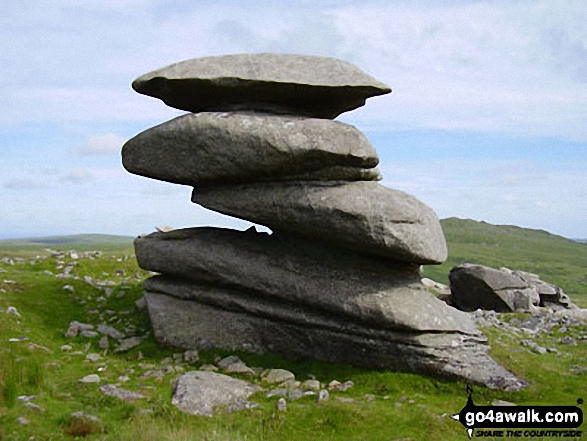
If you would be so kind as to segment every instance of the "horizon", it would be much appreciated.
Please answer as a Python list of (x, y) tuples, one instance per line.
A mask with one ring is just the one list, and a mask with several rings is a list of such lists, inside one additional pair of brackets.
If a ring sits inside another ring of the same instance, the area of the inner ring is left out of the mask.
[(393, 89), (391, 94), (369, 99), (364, 107), (342, 114), (337, 120), (354, 125), (365, 134), (379, 154), (383, 185), (412, 194), (435, 210), (439, 218), (455, 217), (541, 230), (571, 239), (587, 239), (587, 8), (581, 0), (563, 2), (486, 0), (437, 2), (418, 0), (413, 2), (370, 0), (290, 1), (253, 1), (244, 5), (233, 0), (167, 3), (160, 0), (92, 0), (81, 4), (68, 0), (39, 4), (9, 0), (4, 5), (0, 72), (4, 80), (0, 93), (4, 105), (0, 111), (0, 160), (4, 168), (0, 181), (0, 238), (31, 238), (102, 231), (106, 234), (135, 236), (165, 224), (176, 228), (207, 225), (243, 229), (253, 224), (211, 212), (190, 202), (191, 188), (131, 175), (121, 166), (120, 149), (126, 140), (155, 125), (185, 113), (131, 90), (131, 82), (143, 73), (189, 58), (247, 52), (278, 52), (330, 56), (350, 62)]

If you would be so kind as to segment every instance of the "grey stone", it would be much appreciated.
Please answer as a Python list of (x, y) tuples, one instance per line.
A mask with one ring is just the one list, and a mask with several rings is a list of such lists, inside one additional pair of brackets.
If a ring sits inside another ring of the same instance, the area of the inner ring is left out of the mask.
[(146, 397), (143, 394), (135, 392), (120, 388), (115, 385), (111, 384), (107, 384), (100, 387), (100, 391), (105, 395), (117, 398), (126, 401), (133, 401), (137, 399), (142, 399)]
[(15, 307), (11, 306), (9, 306), (8, 308), (7, 306), (6, 313), (9, 314), (15, 315), (18, 317), (22, 317), (21, 315)]
[(361, 333), (364, 327), (425, 331), (453, 331), (471, 334), (479, 333), (469, 315), (453, 308), (438, 300), (421, 285), (419, 267), (391, 262), (385, 259), (352, 253), (281, 234), (268, 235), (251, 231), (244, 232), (211, 228), (195, 228), (187, 230), (176, 230), (175, 239), (170, 239), (168, 234), (155, 233), (135, 240), (135, 247), (138, 264), (144, 269), (169, 274), (148, 279), (144, 285), (147, 292), (158, 292), (234, 310), (260, 315), (274, 319)]
[(260, 390), (259, 386), (224, 375), (211, 372), (195, 371), (191, 371), (181, 376), (174, 385), (173, 391), (172, 404), (182, 411), (193, 414), (211, 416), (215, 408), (219, 406), (229, 406), (241, 400), (245, 400), (254, 393)]
[[(199, 352), (196, 350), (189, 350), (184, 352), (183, 357), (184, 361), (188, 363), (194, 363), (198, 361), (199, 359)], [(145, 303), (145, 309), (146, 307), (146, 301)]]
[(271, 384), (276, 384), (285, 382), (289, 380), (295, 380), (295, 375), (291, 372), (287, 370), (283, 369), (271, 369), (267, 371), (261, 376), (264, 382)]
[(132, 337), (121, 340), (120, 339), (119, 346), (115, 348), (114, 352), (116, 353), (121, 352), (125, 352), (139, 345), (143, 340), (143, 338), (137, 337)]
[(88, 330), (83, 330), (79, 333), (82, 337), (91, 338), (97, 337), (99, 335), (97, 332)]
[(131, 173), (169, 182), (194, 186), (274, 180), (349, 180), (380, 179), (379, 171), (372, 169), (378, 162), (377, 154), (367, 139), (353, 126), (339, 122), (309, 118), (237, 112), (223, 113), (206, 112), (185, 115), (144, 131), (127, 142), (122, 149), (123, 166)]
[(300, 114), (332, 119), (341, 113), (364, 105), (367, 98), (388, 93), (392, 90), (369, 76), (352, 64), (332, 58), (303, 55), (260, 53), (206, 57), (182, 61), (145, 74), (135, 80), (131, 86), (137, 92), (162, 99), (169, 106), (192, 112), (219, 110), (249, 109), (279, 113)]
[(329, 393), (327, 390), (323, 389), (319, 391), (317, 398), (317, 402), (319, 403), (328, 399), (329, 397)]
[(97, 417), (93, 415), (89, 414), (79, 411), (75, 412), (74, 412), (69, 416), (73, 420), (90, 421), (98, 423), (102, 423), (102, 421)]
[(100, 377), (96, 374), (92, 374), (88, 375), (79, 380), (80, 383), (98, 383), (101, 381)]
[(100, 349), (101, 349), (105, 350), (109, 348), (109, 345), (108, 336), (105, 335), (100, 339), (99, 344)]
[(236, 363), (243, 363), (241, 359), (237, 356), (233, 355), (231, 355), (220, 360), (217, 364), (219, 368), (224, 369), (225, 369), (229, 366)]
[(111, 326), (103, 324), (99, 324), (97, 327), (97, 331), (105, 335), (117, 340), (123, 339), (126, 335), (115, 328)]
[(86, 359), (89, 361), (94, 362), (98, 361), (101, 357), (99, 354), (95, 353), (91, 353), (86, 355)]
[(225, 368), (225, 372), (230, 373), (242, 374), (251, 375), (255, 375), (255, 372), (243, 362), (239, 362), (231, 364)]
[(522, 346), (528, 347), (531, 351), (536, 353), (539, 354), (545, 354), (548, 352), (547, 349), (530, 340), (525, 340), (521, 341)]
[(305, 389), (315, 390), (319, 390), (321, 387), (321, 383), (317, 380), (307, 380), (303, 382), (301, 386)]
[(496, 269), (481, 265), (465, 264), (452, 269), (449, 275), (451, 286), (453, 304), (461, 310), (472, 311), (478, 308), (500, 312), (506, 312), (521, 311), (535, 313), (540, 313), (540, 307), (545, 307), (557, 311), (566, 309), (571, 310), (577, 308), (566, 294), (559, 287), (542, 281), (537, 275), (522, 271), (505, 268)]
[(238, 400), (236, 403), (229, 406), (225, 408), (225, 412), (230, 412), (234, 411), (247, 410), (258, 408), (261, 406), (257, 403), (255, 403), (245, 400)]
[(450, 271), (449, 277), (453, 303), (458, 308), (465, 311), (473, 311), (477, 309), (491, 310), (499, 312), (530, 311), (536, 298), (536, 291), (518, 276), (507, 272), (480, 265), (465, 264), (454, 268)]
[(287, 410), (287, 403), (285, 399), (285, 398), (281, 397), (277, 402), (277, 410), (281, 412), (282, 412)]
[(238, 217), (270, 227), (273, 231), (294, 233), (345, 248), (411, 263), (441, 263), (448, 257), (444, 235), (436, 214), (428, 207), (416, 198), (398, 190), (393, 190), (375, 182), (360, 181), (343, 183), (319, 182), (304, 183), (300, 182), (290, 182), (217, 186), (197, 188), (192, 192), (192, 201), (212, 210)]
[(405, 332), (361, 327), (361, 333), (349, 320), (344, 321), (349, 326), (325, 327), (309, 326), (307, 322), (280, 321), (246, 313), (226, 310), (189, 300), (181, 300), (171, 296), (146, 292), (146, 298), (155, 336), (160, 343), (176, 347), (205, 349), (212, 348), (222, 348), (228, 350), (244, 350), (263, 354), (268, 352), (281, 354), (295, 360), (309, 359), (348, 364), (374, 369), (387, 369), (431, 375), (444, 379), (454, 379), (483, 384), (495, 389), (517, 390), (527, 385), (490, 359), (487, 353), (489, 348), (481, 336), (462, 334), (458, 332)]

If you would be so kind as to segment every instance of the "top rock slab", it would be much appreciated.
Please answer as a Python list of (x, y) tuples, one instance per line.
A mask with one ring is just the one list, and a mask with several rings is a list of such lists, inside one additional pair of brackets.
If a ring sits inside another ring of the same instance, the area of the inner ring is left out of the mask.
[(333, 119), (341, 113), (363, 106), (367, 98), (392, 92), (390, 88), (374, 79), (352, 64), (332, 58), (302, 55), (263, 53), (259, 54), (242, 54), (199, 58), (184, 61), (150, 72), (136, 79), (132, 84), (133, 89), (139, 93), (159, 98), (172, 107), (192, 112), (215, 111), (251, 110), (283, 114), (294, 114), (320, 118)]

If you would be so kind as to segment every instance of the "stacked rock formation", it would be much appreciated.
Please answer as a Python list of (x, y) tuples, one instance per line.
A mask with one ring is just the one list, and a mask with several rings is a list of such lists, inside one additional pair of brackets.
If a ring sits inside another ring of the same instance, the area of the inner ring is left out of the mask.
[(516, 390), (524, 384), (487, 356), (488, 346), (468, 315), (434, 298), (421, 283), (420, 264), (442, 263), (448, 251), (436, 213), (413, 196), (379, 185), (378, 156), (365, 137), (353, 126), (330, 120), (343, 112), (362, 106), (369, 97), (390, 93), (390, 89), (349, 63), (330, 58), (277, 54), (258, 54), (199, 58), (178, 63), (139, 77), (133, 84), (135, 91), (162, 99), (168, 105), (192, 112), (150, 129), (127, 142), (122, 151), (124, 168), (133, 173), (169, 182), (193, 186), (192, 201), (206, 208), (268, 226), (273, 234), (205, 227), (154, 233), (134, 241), (138, 263), (142, 268), (160, 273), (144, 282), (145, 296), (155, 335), (161, 343), (184, 348), (219, 348), (281, 353), (287, 356), (425, 373)]

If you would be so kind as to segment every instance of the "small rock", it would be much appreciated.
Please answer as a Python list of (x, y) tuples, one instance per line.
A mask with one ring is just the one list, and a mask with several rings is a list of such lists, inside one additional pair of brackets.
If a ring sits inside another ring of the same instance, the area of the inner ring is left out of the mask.
[(130, 379), (131, 378), (125, 375), (122, 375), (117, 378), (117, 380), (124, 383), (124, 382), (128, 382)]
[(62, 288), (65, 290), (69, 291), (73, 293), (75, 292), (75, 288), (71, 285), (66, 285)]
[(97, 331), (105, 335), (117, 340), (120, 340), (125, 338), (125, 334), (115, 328), (114, 327), (103, 324), (99, 324), (97, 327)]
[(76, 321), (72, 321), (69, 325), (68, 329), (65, 334), (66, 339), (67, 338), (73, 338), (77, 336), (80, 331), (92, 330), (94, 327), (93, 325), (81, 323)]
[(245, 364), (241, 362), (237, 362), (239, 363), (234, 363), (230, 365), (225, 368), (225, 372), (230, 373), (244, 374), (251, 375), (255, 375), (255, 372), (249, 367)]
[(105, 395), (114, 397), (123, 400), (128, 401), (132, 401), (136, 399), (140, 399), (145, 398), (141, 393), (134, 392), (119, 388), (112, 384), (107, 384), (100, 387), (100, 391)]
[(11, 306), (10, 306), (6, 309), (6, 313), (8, 314), (12, 314), (17, 316), (18, 317), (22, 317), (20, 313), (19, 313), (15, 307)]
[(285, 399), (284, 398), (280, 398), (277, 402), (277, 410), (281, 412), (286, 411), (287, 409), (287, 403)]
[(95, 353), (91, 353), (86, 355), (86, 359), (92, 362), (94, 362), (98, 361), (101, 357), (99, 354)]
[(547, 349), (538, 345), (538, 344), (532, 341), (528, 340), (524, 340), (520, 342), (522, 345), (527, 347), (532, 351), (539, 354), (543, 354), (547, 353)]
[(329, 393), (327, 390), (323, 389), (318, 393), (317, 400), (318, 404), (319, 403), (328, 399), (329, 397)]
[(20, 424), (25, 425), (29, 424), (30, 422), (26, 418), (22, 417), (18, 417), (16, 421)]
[(146, 302), (144, 296), (142, 297), (136, 301), (135, 300), (135, 305), (137, 309), (142, 310), (146, 309)]
[(376, 399), (375, 395), (371, 394), (365, 394), (364, 396), (366, 401), (374, 401)]
[(44, 412), (43, 408), (36, 404), (31, 402), (26, 402), (25, 405), (25, 407), (40, 413)]
[(331, 390), (341, 385), (341, 383), (340, 382), (336, 380), (332, 380), (328, 385), (328, 389)]
[(494, 400), (492, 403), (493, 406), (516, 406), (516, 404), (514, 403), (502, 400)]
[(99, 345), (100, 349), (106, 350), (109, 348), (109, 344), (108, 337), (107, 335), (103, 335), (99, 342)]
[(232, 355), (224, 358), (217, 363), (217, 366), (222, 369), (225, 369), (230, 365), (237, 363), (243, 363), (238, 356), (236, 356)]
[(317, 380), (305, 380), (301, 385), (302, 388), (306, 389), (315, 390), (319, 390), (321, 387), (321, 383)]
[(559, 343), (569, 345), (573, 345), (573, 346), (577, 345), (577, 343), (575, 339), (569, 336), (566, 336), (559, 339), (558, 340)]
[(260, 407), (260, 405), (246, 400), (240, 400), (224, 409), (227, 412), (246, 410), (252, 409)]
[(98, 383), (102, 380), (101, 379), (97, 374), (91, 374), (89, 375), (88, 375), (79, 380), (78, 381), (82, 383)]
[(98, 417), (79, 411), (78, 411), (71, 414), (70, 417), (73, 420), (90, 421), (98, 423), (101, 423), (101, 421)]
[(36, 395), (23, 395), (25, 396), (20, 396), (16, 398), (18, 399), (16, 400), (21, 401), (26, 403), (31, 401), (35, 399), (36, 397)]
[(91, 338), (97, 337), (99, 335), (97, 332), (88, 330), (83, 330), (79, 333), (82, 337)]
[(209, 372), (215, 372), (219, 370), (216, 366), (209, 364), (203, 364), (199, 369), (200, 371)]
[(118, 347), (114, 350), (115, 353), (128, 351), (129, 350), (140, 344), (143, 340), (142, 338), (136, 337), (131, 337), (120, 341), (120, 343)]
[(295, 380), (295, 376), (292, 372), (282, 369), (271, 369), (266, 371), (262, 377), (264, 381), (270, 384), (282, 383), (291, 380)]
[(199, 361), (199, 352), (196, 350), (189, 350), (185, 352), (184, 351), (183, 357), (184, 361), (188, 363), (194, 363), (198, 361)]

